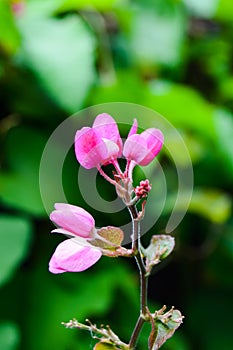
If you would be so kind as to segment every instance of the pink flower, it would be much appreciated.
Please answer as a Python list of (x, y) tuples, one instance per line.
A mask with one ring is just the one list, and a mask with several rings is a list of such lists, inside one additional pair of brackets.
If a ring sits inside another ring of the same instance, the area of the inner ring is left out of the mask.
[(98, 168), (102, 165), (115, 160), (122, 155), (122, 142), (117, 125), (113, 118), (109, 114), (104, 113), (97, 116), (94, 122), (92, 127), (84, 127), (80, 130), (77, 131), (75, 138), (75, 149), (76, 157), (79, 162), (84, 168), (89, 169), (96, 167)]
[(156, 156), (160, 151), (164, 142), (164, 138), (162, 133), (159, 129), (151, 128), (146, 130), (140, 134), (136, 134), (137, 128), (137, 121), (135, 120), (124, 145), (123, 152), (125, 158), (129, 161), (134, 161), (136, 164), (144, 166), (148, 165)]
[(52, 232), (65, 233), (64, 231), (69, 232), (69, 235), (82, 237), (87, 238), (91, 238), (95, 230), (95, 222), (93, 217), (86, 211), (80, 207), (63, 203), (56, 203), (55, 208), (56, 210), (51, 213), (50, 216), (51, 221), (58, 225), (62, 229), (57, 229)]
[(50, 218), (53, 222), (57, 224), (60, 228), (54, 230), (51, 232), (56, 232), (68, 235), (74, 237), (59, 244), (50, 260), (49, 267), (50, 272), (57, 274), (57, 273), (70, 272), (79, 272), (87, 269), (98, 261), (102, 255), (101, 250), (93, 246), (88, 242), (88, 238), (91, 239), (95, 237), (95, 233), (96, 231), (94, 218), (82, 208), (72, 205), (60, 203), (56, 203), (55, 208), (56, 210), (51, 213)]

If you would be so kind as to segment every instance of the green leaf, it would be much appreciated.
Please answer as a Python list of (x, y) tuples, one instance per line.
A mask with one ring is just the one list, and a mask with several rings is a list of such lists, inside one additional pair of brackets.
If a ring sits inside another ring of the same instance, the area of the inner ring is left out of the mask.
[(230, 217), (231, 209), (231, 201), (230, 197), (226, 194), (218, 190), (212, 189), (196, 189), (193, 194), (189, 208), (189, 211), (197, 213), (207, 218), (215, 223), (222, 223), (226, 221)]
[(190, 12), (196, 16), (203, 18), (211, 18), (215, 15), (219, 1), (220, 0), (184, 0), (184, 2), (187, 6), (190, 11)]
[(20, 334), (19, 336), (19, 331), (17, 326), (15, 324), (11, 323), (4, 323), (0, 324), (0, 340), (1, 350), (14, 350), (18, 349)]
[(111, 343), (104, 342), (100, 341), (102, 342), (97, 343), (93, 349), (94, 350), (113, 350), (111, 349), (119, 350), (119, 348), (114, 345), (110, 344)]
[(63, 11), (78, 10), (85, 8), (91, 7), (100, 11), (101, 10), (110, 10), (115, 6), (122, 4), (123, 1), (115, 0), (78, 0), (80, 1), (74, 0), (63, 0), (61, 6), (59, 7), (59, 11)]
[(179, 84), (175, 84), (171, 82), (163, 80), (156, 80), (151, 83), (149, 87), (150, 89), (150, 94), (148, 94), (144, 104), (160, 113), (172, 123), (175, 127), (179, 127), (198, 132), (199, 134), (204, 136), (207, 140), (209, 139), (215, 142), (216, 132), (214, 124), (214, 108), (195, 90), (187, 86)]
[(232, 19), (232, 2), (229, 0), (218, 0), (218, 4), (215, 16), (216, 18), (225, 21), (231, 21)]
[(155, 317), (154, 324), (152, 324), (152, 331), (150, 335), (149, 342), (149, 350), (158, 350), (174, 333), (177, 328), (181, 325), (183, 317), (180, 312), (180, 311), (172, 308), (172, 309), (167, 312), (164, 314), (155, 313)]
[[(201, 160), (204, 156), (206, 152), (207, 148), (202, 138), (197, 135), (193, 135), (193, 133), (190, 133), (184, 130), (179, 130), (179, 134), (175, 133), (172, 129), (171, 131), (166, 133), (166, 146), (163, 150), (171, 160), (175, 161), (176, 166), (179, 166), (185, 168), (185, 166), (189, 166), (188, 160), (186, 155), (184, 154), (183, 149), (184, 145), (180, 141), (180, 135), (184, 142), (184, 143), (188, 150), (192, 163), (192, 164), (196, 163)], [(172, 150), (172, 156), (169, 151)]]
[(217, 136), (217, 140), (218, 148), (220, 152), (222, 159), (222, 164), (229, 172), (232, 178), (233, 170), (233, 154), (232, 150), (233, 130), (233, 125), (232, 114), (224, 110), (218, 109), (215, 113), (214, 117), (215, 125)]
[(33, 215), (40, 216), (46, 214), (41, 200), (39, 184), (39, 166), (42, 153), (46, 140), (42, 135), (29, 128), (17, 127), (12, 129), (11, 129), (6, 140), (6, 160), (9, 165), (10, 170), (3, 172), (0, 176), (0, 195), (3, 202), (8, 206), (32, 213)]
[(15, 52), (18, 47), (20, 43), (20, 36), (14, 21), (13, 13), (10, 2), (4, 0), (0, 0), (0, 43), (6, 51), (6, 52), (11, 54)]
[[(73, 181), (76, 171), (73, 150), (71, 153), (72, 157), (67, 156), (67, 150), (71, 147), (73, 138), (68, 135), (64, 138), (54, 139), (47, 145), (47, 139), (42, 132), (32, 128), (22, 126), (13, 128), (8, 132), (5, 143), (5, 162), (7, 166), (0, 175), (0, 195), (1, 199), (6, 206), (16, 208), (19, 210), (25, 211), (36, 217), (47, 216), (46, 212), (53, 210), (55, 202), (64, 202), (66, 199), (64, 192), (68, 190), (72, 191), (71, 202), (77, 200), (77, 194), (73, 190)], [(45, 144), (47, 148), (44, 156)]]
[(180, 61), (185, 36), (186, 26), (185, 12), (181, 10), (180, 4), (167, 4), (162, 4), (161, 9), (158, 5), (148, 9), (141, 7), (135, 14), (132, 22), (131, 37), (132, 56), (143, 65), (157, 63), (169, 66), (176, 66)]
[[(225, 193), (219, 190), (210, 188), (195, 188), (192, 195), (191, 201), (189, 206), (188, 211), (202, 216), (215, 223), (222, 223), (226, 221), (230, 216), (232, 203), (231, 202), (231, 198)], [(186, 201), (186, 197), (187, 195), (184, 189), (180, 195), (180, 200), (176, 208), (179, 212), (185, 209)], [(167, 213), (171, 211), (174, 206), (177, 194), (173, 195), (170, 195), (167, 199), (165, 210)]]
[[(118, 71), (117, 79), (112, 85), (102, 86), (95, 90), (91, 101), (96, 104), (121, 101), (144, 105), (159, 113), (163, 116), (177, 128), (187, 130), (192, 133), (200, 135), (206, 141), (216, 142), (216, 131), (214, 119), (215, 108), (199, 94), (199, 92), (188, 86), (177, 84), (167, 80), (155, 80), (147, 84), (139, 79), (135, 72), (129, 71)], [(154, 127), (152, 117), (145, 114), (142, 116), (138, 115), (137, 117), (144, 127)], [(122, 86), (130, 86), (130, 89), (122, 89)], [(125, 121), (132, 122), (132, 118)], [(117, 119), (117, 112), (115, 116)]]
[[(223, 78), (222, 76), (222, 78), (219, 82), (219, 93), (224, 102), (227, 101), (227, 102), (233, 100), (233, 76), (228, 74)], [(221, 51), (222, 53), (222, 50)]]
[(57, 10), (60, 5), (64, 0), (48, 0), (44, 1), (38, 0), (29, 0), (28, 2), (27, 0), (27, 5), (25, 10), (32, 16), (38, 17), (39, 16), (44, 17), (48, 16), (47, 17), (54, 15), (57, 11)]
[[(117, 79), (112, 82), (112, 84), (107, 84), (99, 86), (94, 91), (92, 98), (92, 103), (95, 104), (113, 102), (118, 102), (120, 101), (125, 102), (138, 103), (143, 104), (147, 90), (147, 86), (142, 84), (143, 83), (135, 72), (129, 69), (125, 70), (119, 70), (117, 73)], [(123, 86), (131, 87), (126, 89), (122, 89), (122, 85)]]
[(143, 253), (146, 257), (146, 269), (148, 273), (151, 271), (152, 267), (160, 262), (164, 259), (173, 251), (175, 244), (175, 242), (174, 237), (167, 235), (155, 235), (153, 236), (152, 236), (150, 244), (147, 248)]
[(0, 285), (5, 283), (12, 277), (16, 270), (27, 254), (30, 245), (31, 235), (31, 227), (30, 223), (26, 220), (22, 218), (18, 217), (4, 216), (0, 216), (0, 225), (1, 229), (0, 234)]
[(80, 17), (74, 15), (59, 19), (44, 17), (38, 17), (34, 15), (30, 15), (30, 11), (23, 16), (20, 16), (18, 23), (19, 30), (22, 36), (22, 49), (20, 53), (21, 60), (32, 69), (44, 88), (59, 106), (70, 112), (76, 112), (83, 104), (89, 90), (95, 80), (94, 56), (95, 42), (94, 37)]

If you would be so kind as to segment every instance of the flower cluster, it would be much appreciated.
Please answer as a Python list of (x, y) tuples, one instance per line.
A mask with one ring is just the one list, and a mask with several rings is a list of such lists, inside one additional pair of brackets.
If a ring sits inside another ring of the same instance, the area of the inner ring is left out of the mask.
[[(144, 131), (140, 134), (137, 134), (138, 125), (135, 119), (124, 145), (123, 144), (116, 122), (110, 115), (104, 113), (97, 116), (92, 127), (84, 127), (76, 132), (74, 145), (76, 157), (78, 161), (84, 168), (89, 169), (96, 167), (105, 178), (116, 187), (117, 193), (128, 206), (140, 199), (146, 197), (151, 188), (148, 180), (142, 181), (133, 191), (132, 182), (132, 174), (134, 167), (138, 164), (144, 166), (149, 164), (161, 150), (163, 143), (163, 134), (159, 129), (151, 128)], [(110, 256), (125, 255), (129, 254), (120, 245), (124, 235), (120, 229), (112, 227), (103, 228), (98, 231), (95, 227), (95, 220), (88, 212), (81, 208), (73, 205), (58, 203), (55, 206), (55, 210), (51, 213), (50, 219), (59, 227), (51, 232), (66, 234), (70, 238), (59, 244), (52, 257), (49, 264), (49, 269), (52, 273), (75, 272), (79, 272), (87, 269), (97, 262), (103, 254)], [(109, 177), (101, 167), (111, 163), (115, 169), (113, 178)], [(123, 154), (126, 159), (126, 167), (124, 171), (121, 170), (119, 165), (118, 160)], [(136, 196), (132, 198), (134, 192)]]
[[(116, 122), (110, 115), (104, 113), (97, 116), (92, 127), (84, 127), (80, 130), (77, 131), (75, 138), (75, 152), (77, 160), (84, 168), (89, 169), (96, 167), (100, 170), (101, 166), (111, 163), (115, 168), (118, 175), (121, 176), (132, 178), (132, 171), (136, 164), (144, 166), (149, 164), (161, 150), (164, 140), (162, 132), (158, 129), (150, 128), (139, 134), (137, 134), (138, 125), (135, 119), (124, 145), (124, 147), (122, 142)], [(127, 161), (126, 170), (123, 175), (120, 169), (117, 159), (124, 155)]]
[[(140, 226), (144, 216), (147, 197), (151, 189), (151, 185), (148, 179), (140, 181), (139, 185), (134, 188), (132, 176), (135, 165), (147, 166), (160, 151), (163, 144), (163, 133), (154, 127), (137, 134), (138, 126), (135, 120), (123, 145), (116, 122), (110, 115), (104, 113), (97, 116), (92, 127), (85, 127), (77, 131), (75, 138), (75, 152), (78, 162), (87, 169), (96, 167), (101, 175), (115, 187), (118, 197), (122, 199), (130, 214), (132, 226), (132, 239), (131, 250), (122, 246), (124, 235), (123, 231), (118, 227), (108, 226), (96, 229), (94, 218), (85, 210), (77, 206), (61, 203), (55, 204), (55, 210), (51, 213), (50, 219), (59, 227), (51, 232), (66, 234), (69, 238), (58, 245), (49, 263), (49, 270), (53, 273), (57, 274), (65, 272), (78, 272), (86, 270), (93, 265), (104, 255), (111, 257), (135, 257), (140, 277), (140, 309), (138, 318), (128, 343), (123, 342), (110, 327), (101, 325), (100, 329), (89, 321), (83, 324), (74, 319), (63, 325), (69, 328), (76, 328), (89, 331), (98, 342), (94, 346), (93, 350), (108, 349), (135, 350), (141, 330), (145, 323), (150, 323), (151, 331), (148, 340), (148, 349), (159, 349), (166, 340), (170, 338), (182, 322), (183, 318), (179, 310), (172, 308), (166, 312), (166, 306), (155, 312), (150, 311), (147, 300), (147, 280), (152, 270), (156, 266), (173, 251), (175, 243), (174, 238), (168, 235), (153, 235), (149, 244), (146, 248), (142, 246), (140, 239)], [(123, 155), (127, 162), (123, 172), (117, 160)], [(112, 176), (107, 175), (103, 167), (109, 164), (113, 166)]]
[(140, 181), (139, 187), (138, 185), (134, 190), (135, 194), (137, 198), (143, 198), (147, 196), (151, 189), (151, 186), (148, 179)]

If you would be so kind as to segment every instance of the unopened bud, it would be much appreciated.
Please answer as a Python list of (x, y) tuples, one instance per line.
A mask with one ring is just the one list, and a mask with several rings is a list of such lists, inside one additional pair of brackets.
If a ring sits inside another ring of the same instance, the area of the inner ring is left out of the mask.
[(143, 198), (147, 196), (151, 189), (152, 188), (151, 184), (150, 184), (148, 179), (140, 181), (139, 187), (138, 185), (134, 190), (135, 193), (138, 198)]

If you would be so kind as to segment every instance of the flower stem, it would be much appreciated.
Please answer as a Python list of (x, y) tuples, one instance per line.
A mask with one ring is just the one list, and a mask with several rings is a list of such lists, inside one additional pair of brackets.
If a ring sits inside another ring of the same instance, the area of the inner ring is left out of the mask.
[(130, 339), (129, 345), (129, 349), (135, 349), (137, 341), (141, 331), (146, 318), (147, 310), (147, 292), (148, 278), (146, 275), (146, 270), (145, 266), (141, 252), (140, 245), (140, 221), (138, 218), (138, 212), (136, 206), (132, 205), (127, 207), (130, 213), (132, 221), (132, 248), (135, 253), (136, 251), (135, 260), (136, 260), (140, 275), (140, 314)]
[(100, 166), (97, 166), (97, 168), (100, 174), (109, 182), (115, 186), (117, 185), (116, 181), (110, 178), (103, 170)]
[(115, 159), (114, 159), (111, 161), (116, 170), (118, 174), (119, 175), (123, 177), (123, 174), (120, 168), (118, 161)]

